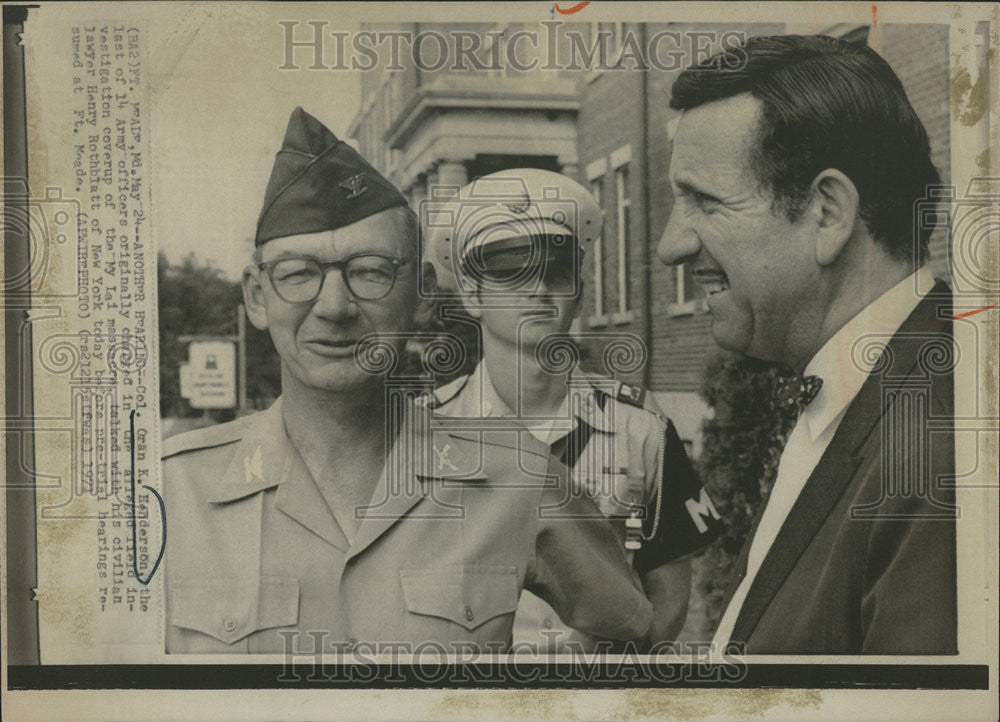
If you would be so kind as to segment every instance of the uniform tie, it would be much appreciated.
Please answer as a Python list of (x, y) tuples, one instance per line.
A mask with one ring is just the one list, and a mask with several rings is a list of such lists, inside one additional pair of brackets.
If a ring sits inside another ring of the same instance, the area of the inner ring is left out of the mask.
[(801, 412), (817, 395), (823, 384), (822, 378), (812, 375), (806, 376), (796, 375), (794, 376), (780, 378), (773, 389), (771, 405), (773, 410), (788, 412), (792, 411)]

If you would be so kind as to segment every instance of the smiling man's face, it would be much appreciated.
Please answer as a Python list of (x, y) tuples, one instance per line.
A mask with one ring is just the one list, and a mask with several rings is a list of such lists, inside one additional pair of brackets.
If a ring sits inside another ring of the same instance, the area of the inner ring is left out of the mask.
[[(355, 390), (372, 382), (375, 378), (359, 367), (354, 358), (355, 345), (360, 338), (372, 332), (395, 334), (411, 330), (418, 303), (415, 251), (399, 209), (389, 209), (337, 230), (277, 238), (262, 245), (260, 260), (265, 263), (288, 257), (308, 257), (322, 262), (341, 261), (360, 254), (374, 254), (411, 261), (399, 268), (393, 287), (386, 297), (375, 300), (353, 299), (338, 269), (328, 269), (320, 294), (312, 302), (290, 303), (279, 297), (265, 272), (251, 267), (244, 281), (248, 312), (255, 327), (268, 329), (281, 360), (283, 385), (294, 383), (306, 388), (334, 392)], [(397, 336), (393, 344), (401, 348), (404, 342)]]
[(789, 335), (795, 332), (795, 319), (809, 318), (819, 269), (815, 259), (814, 228), (806, 213), (798, 222), (789, 221), (781, 209), (773, 207), (771, 192), (760, 184), (747, 160), (756, 136), (757, 119), (762, 104), (747, 93), (698, 106), (683, 113), (675, 132), (670, 171), (675, 204), (657, 250), (665, 264), (691, 263), (694, 279), (705, 286), (712, 319), (712, 335), (721, 347), (761, 359), (788, 361)]

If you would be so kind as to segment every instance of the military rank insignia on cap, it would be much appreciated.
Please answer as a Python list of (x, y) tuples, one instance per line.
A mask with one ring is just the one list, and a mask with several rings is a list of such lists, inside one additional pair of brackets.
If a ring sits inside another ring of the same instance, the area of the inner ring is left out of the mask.
[(425, 258), (434, 266), (439, 290), (446, 293), (462, 290), (471, 290), (470, 281), (479, 282), (491, 271), (512, 271), (545, 261), (551, 253), (578, 259), (599, 236), (602, 228), (602, 210), (591, 191), (565, 175), (535, 168), (512, 168), (481, 176), (455, 192), (425, 201), (420, 208)]
[(267, 188), (262, 211), (257, 226), (255, 245), (260, 245), (276, 238), (332, 230), (347, 226), (389, 208), (408, 205), (401, 193), (354, 149), (339, 139), (317, 119), (298, 107), (291, 114), (281, 150), (277, 154)]

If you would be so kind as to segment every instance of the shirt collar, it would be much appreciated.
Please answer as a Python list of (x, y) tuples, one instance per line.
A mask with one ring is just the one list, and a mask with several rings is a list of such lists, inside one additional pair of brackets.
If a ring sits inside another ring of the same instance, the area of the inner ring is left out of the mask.
[(247, 419), (247, 428), (231, 461), (210, 498), (211, 502), (226, 502), (235, 500), (278, 485), (287, 473), (292, 449), (286, 434), (281, 409), (280, 397), (271, 407)]
[[(213, 503), (231, 502), (258, 492), (280, 486), (281, 498), (309, 499), (311, 503), (322, 499), (318, 488), (300, 455), (288, 437), (284, 424), (280, 397), (271, 407), (248, 419), (247, 428), (232, 459), (209, 500)], [(464, 436), (452, 432), (446, 424), (435, 423), (428, 410), (415, 404), (407, 403), (403, 415), (403, 424), (387, 460), (387, 465), (407, 469), (422, 478), (454, 478), (459, 479), (486, 478), (480, 467), (478, 455), (470, 451), (467, 444), (452, 442), (448, 448), (449, 438), (463, 440)], [(401, 444), (399, 439), (410, 439), (413, 434), (430, 435), (433, 441), (429, 446), (418, 443)]]
[[(607, 401), (602, 405), (598, 397), (593, 378), (576, 368), (570, 374), (568, 392), (559, 409), (552, 418), (528, 425), (523, 418), (519, 420), (531, 434), (544, 443), (550, 445), (573, 431), (581, 420), (599, 431), (611, 432), (613, 428), (608, 418)], [(453, 412), (465, 416), (478, 416), (486, 418), (519, 418), (497, 392), (490, 376), (485, 362), (481, 361), (470, 376), (462, 393), (468, 400)]]
[[(808, 426), (811, 438), (814, 442), (849, 406), (872, 371), (889, 340), (934, 285), (933, 275), (925, 265), (892, 287), (851, 319), (829, 339), (806, 366), (805, 375), (816, 375), (823, 379), (823, 384), (815, 399), (806, 407), (802, 416)], [(863, 338), (865, 342), (862, 353), (859, 343)]]

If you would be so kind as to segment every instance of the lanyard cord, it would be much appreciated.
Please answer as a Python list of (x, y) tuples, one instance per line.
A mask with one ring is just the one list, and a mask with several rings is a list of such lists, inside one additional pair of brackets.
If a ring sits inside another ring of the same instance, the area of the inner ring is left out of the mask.
[(664, 457), (666, 444), (666, 423), (660, 418), (659, 450), (656, 459), (656, 472), (655, 476), (656, 502), (653, 526), (652, 530), (648, 536), (643, 533), (642, 538), (646, 541), (650, 541), (655, 538), (660, 523), (663, 498), (663, 465), (665, 461)]

